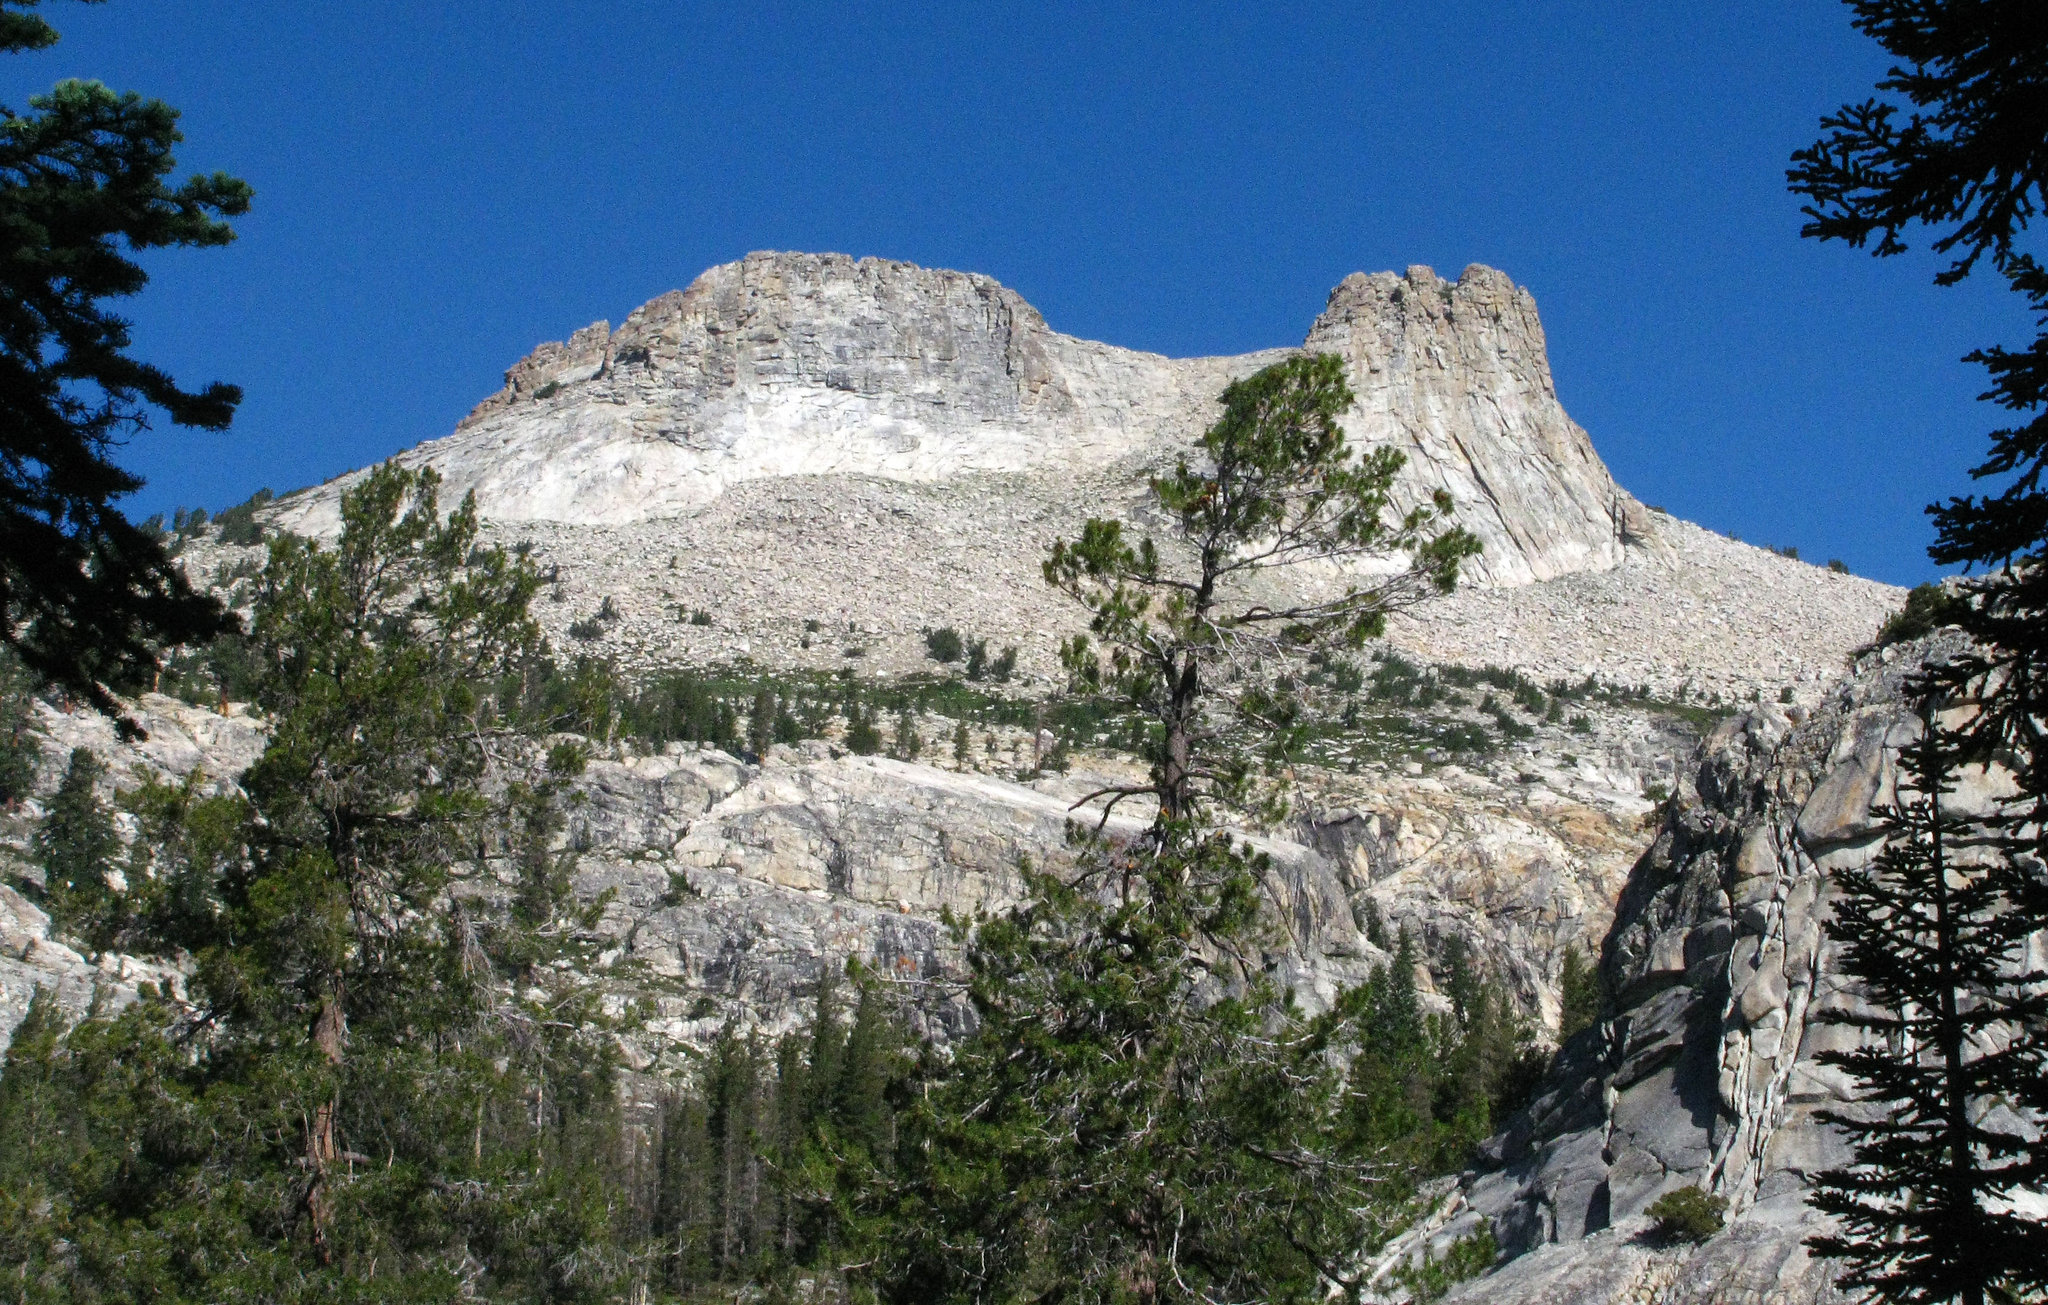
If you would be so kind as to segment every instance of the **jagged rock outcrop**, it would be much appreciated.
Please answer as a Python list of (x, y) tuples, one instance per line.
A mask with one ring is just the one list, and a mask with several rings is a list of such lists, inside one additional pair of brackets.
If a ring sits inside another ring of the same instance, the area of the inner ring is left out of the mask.
[[(1810, 715), (1767, 706), (1717, 728), (1621, 895), (1601, 966), (1614, 998), (1613, 1019), (1568, 1043), (1532, 1106), (1487, 1147), (1491, 1166), (1467, 1176), (1428, 1232), (1439, 1244), (1472, 1229), (1483, 1216), (1513, 1260), (1451, 1297), (1493, 1305), (1819, 1302), (1837, 1299), (1829, 1266), (1809, 1256), (1802, 1242), (1821, 1225), (1805, 1198), (1813, 1174), (1847, 1161), (1846, 1142), (1816, 1114), (1851, 1101), (1851, 1084), (1814, 1058), (1856, 1034), (1815, 1018), (1859, 1000), (1825, 934), (1836, 871), (1868, 863), (1882, 845), (1872, 807), (1891, 800), (1898, 750), (1918, 733), (1901, 686), (1920, 658), (1896, 647), (1867, 657)], [(1729, 1200), (1729, 1227), (1698, 1248), (1662, 1246), (1649, 1237), (1644, 1210), (1658, 1195), (1681, 1186), (1700, 1186)], [(1998, 773), (1967, 773), (1953, 802), (1987, 812), (2004, 790)], [(1950, 634), (1918, 650), (1931, 658), (1952, 653)]]
[(1474, 264), (1454, 283), (1419, 265), (1405, 273), (1352, 274), (1334, 289), (1303, 347), (1342, 356), (1358, 404), (1346, 423), (1348, 437), (1359, 446), (1394, 444), (1409, 455), (1405, 507), (1435, 488), (1450, 492), (1463, 525), (1484, 543), (1478, 574), (1505, 586), (1612, 568), (1621, 561), (1624, 537), (1649, 538), (1654, 528), (1648, 512), (1614, 483), (1584, 430), (1571, 421), (1559, 403), (1534, 298), (1500, 271)]
[[(1174, 456), (1212, 419), (1225, 384), (1297, 350), (1279, 349), (1235, 357), (1171, 359), (1058, 334), (1016, 293), (983, 276), (838, 255), (754, 253), (638, 308), (615, 332), (599, 322), (522, 360), (454, 434), (402, 456), (438, 467), (455, 495), (473, 490), (491, 521), (621, 524), (693, 513), (745, 480), (855, 474), (931, 482), (974, 472), (1030, 472), (1055, 476)], [(1411, 455), (1400, 493), (1403, 506), (1447, 487), (1487, 549), (1472, 574), (1511, 585), (1618, 563), (1627, 499), (1557, 400), (1533, 299), (1498, 272), (1474, 265), (1454, 284), (1423, 268), (1345, 280), (1311, 330), (1305, 347), (1343, 355), (1360, 400), (1349, 430), (1359, 446), (1392, 444)], [(277, 522), (304, 532), (335, 526), (333, 485), (280, 505)], [(1625, 518), (1646, 533), (1647, 517)]]

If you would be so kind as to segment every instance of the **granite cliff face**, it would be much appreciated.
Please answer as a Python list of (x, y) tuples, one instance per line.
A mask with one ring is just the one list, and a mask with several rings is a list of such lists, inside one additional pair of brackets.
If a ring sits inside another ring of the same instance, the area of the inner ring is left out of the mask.
[[(1899, 750), (1919, 733), (1901, 687), (1920, 659), (1895, 648), (1869, 656), (1809, 714), (1768, 706), (1724, 724), (1705, 741), (1651, 846), (1631, 872), (1605, 943), (1602, 972), (1616, 1000), (1612, 1019), (1567, 1043), (1532, 1107), (1486, 1147), (1488, 1163), (1462, 1180), (1421, 1235), (1442, 1244), (1487, 1219), (1511, 1260), (1450, 1299), (1504, 1305), (1569, 1302), (1573, 1305), (1797, 1305), (1838, 1300), (1829, 1264), (1810, 1257), (1802, 1241), (1823, 1225), (1805, 1199), (1813, 1175), (1849, 1161), (1844, 1137), (1816, 1117), (1825, 1108), (1856, 1110), (1852, 1083), (1815, 1060), (1822, 1051), (1854, 1045), (1855, 1031), (1819, 1022), (1820, 1013), (1853, 1008), (1862, 1000), (1825, 935), (1839, 871), (1867, 864), (1883, 845), (1873, 808), (1893, 800)], [(1664, 1191), (1700, 1186), (1729, 1200), (1729, 1226), (1698, 1248), (1658, 1244), (1642, 1211)], [(1987, 813), (2010, 790), (2002, 771), (1964, 771), (1951, 809)], [(1919, 653), (1938, 658), (1954, 651), (1953, 636), (1938, 636)]]
[[(1286, 348), (1228, 358), (1170, 359), (1058, 334), (1016, 293), (983, 276), (835, 255), (760, 253), (718, 268), (638, 309), (615, 332), (602, 322), (534, 351), (452, 434), (403, 456), (438, 467), (454, 496), (473, 489), (488, 520), (611, 526), (695, 513), (741, 482), (777, 478), (862, 475), (925, 483), (996, 471), (1058, 476), (1174, 457), (1212, 420), (1225, 384), (1297, 351)], [(1345, 280), (1310, 330), (1305, 348), (1342, 355), (1361, 401), (1348, 426), (1356, 445), (1392, 444), (1410, 454), (1404, 503), (1447, 487), (1486, 548), (1474, 576), (1512, 585), (1619, 563), (1623, 530), (1648, 526), (1557, 402), (1533, 299), (1498, 272), (1474, 265), (1454, 284), (1425, 269)], [(279, 523), (303, 531), (333, 528), (335, 485), (280, 508)]]

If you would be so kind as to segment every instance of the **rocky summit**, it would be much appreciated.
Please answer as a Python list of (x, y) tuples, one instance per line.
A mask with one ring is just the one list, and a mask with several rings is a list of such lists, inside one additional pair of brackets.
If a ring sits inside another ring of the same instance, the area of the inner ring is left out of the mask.
[[(707, 271), (687, 289), (649, 301), (614, 331), (601, 322), (534, 350), (452, 435), (408, 454), (441, 470), (453, 494), (474, 491), (488, 519), (614, 525), (678, 516), (703, 507), (738, 483), (769, 478), (860, 475), (927, 483), (974, 472), (1064, 472), (1173, 455), (1212, 419), (1225, 384), (1300, 350), (1278, 349), (1234, 357), (1170, 359), (1058, 334), (1018, 294), (983, 276), (838, 255), (761, 253)], [(1644, 523), (1639, 507), (1616, 487), (1585, 434), (1560, 408), (1533, 299), (1501, 273), (1475, 265), (1452, 283), (1427, 270), (1346, 278), (1309, 330), (1303, 349), (1341, 355), (1360, 402), (1348, 425), (1354, 444), (1398, 446), (1410, 457), (1400, 495), (1408, 504), (1446, 488), (1461, 505), (1461, 519), (1487, 546), (1478, 574), (1511, 585), (1619, 563), (1623, 533)], [(332, 525), (335, 485), (279, 518), (302, 529)]]
[[(1182, 457), (1215, 414), (1224, 385), (1300, 350), (1175, 360), (1059, 334), (1016, 293), (983, 276), (838, 255), (760, 253), (718, 268), (638, 309), (616, 331), (599, 322), (522, 359), (453, 434), (399, 455), (440, 471), (452, 497), (473, 492), (494, 540), (529, 546), (555, 581), (538, 610), (558, 646), (601, 608), (612, 614), (593, 650), (635, 669), (745, 659), (766, 666), (899, 673), (924, 666), (923, 633), (942, 625), (1020, 649), (1024, 678), (1052, 681), (1057, 641), (1079, 628), (1078, 613), (1045, 588), (1037, 570), (1050, 541), (1105, 513), (1164, 535), (1147, 510), (1145, 475)], [(1897, 590), (1719, 537), (1643, 505), (1616, 484), (1586, 434), (1560, 406), (1534, 298), (1501, 272), (1475, 265), (1450, 282), (1424, 267), (1345, 278), (1299, 348), (1340, 355), (1358, 400), (1345, 425), (1354, 447), (1392, 446), (1407, 455), (1396, 507), (1448, 490), (1459, 521), (1484, 543), (1457, 597), (1395, 624), (1393, 645), (1430, 660), (1520, 667), (1541, 678), (1596, 676), (1657, 691), (1748, 699), (1790, 683), (1811, 694), (1900, 602)], [(347, 476), (276, 503), (272, 523), (304, 534), (333, 531)], [(240, 558), (202, 544), (192, 558), (197, 574), (225, 574)], [(1297, 573), (1270, 583), (1313, 592), (1339, 577)]]
[[(1346, 277), (1296, 349), (1175, 360), (1058, 334), (1022, 297), (984, 276), (834, 255), (762, 253), (716, 268), (629, 316), (536, 348), (452, 434), (399, 455), (476, 498), (488, 539), (528, 549), (550, 581), (536, 608), (557, 650), (605, 657), (629, 675), (665, 668), (954, 675), (926, 658), (925, 634), (943, 625), (1020, 653), (1016, 679), (990, 692), (1029, 702), (1055, 685), (1055, 645), (1082, 621), (1038, 576), (1047, 546), (1096, 514), (1168, 536), (1146, 497), (1146, 474), (1189, 454), (1229, 382), (1302, 350), (1337, 354), (1358, 400), (1344, 422), (1353, 445), (1403, 451), (1398, 507), (1444, 492), (1485, 548), (1458, 593), (1401, 614), (1349, 693), (1358, 736), (1289, 770), (1290, 819), (1258, 832), (1276, 929), (1267, 963), (1311, 1006), (1390, 959), (1380, 927), (1407, 929), (1430, 957), (1455, 938), (1505, 982), (1521, 1011), (1555, 1031), (1566, 949), (1600, 956), (1614, 1017), (1564, 1044), (1533, 1102), (1389, 1252), (1385, 1268), (1489, 1226), (1507, 1258), (1457, 1298), (1538, 1303), (1831, 1300), (1829, 1277), (1804, 1254), (1806, 1177), (1840, 1153), (1814, 1112), (1845, 1093), (1813, 1060), (1833, 1033), (1814, 1016), (1847, 997), (1821, 933), (1832, 868), (1865, 863), (1904, 729), (1899, 682), (1923, 649), (1859, 652), (1902, 598), (1899, 590), (1725, 538), (1636, 502), (1559, 404), (1534, 299), (1500, 272), (1475, 265), (1451, 282), (1426, 269)], [(620, 1052), (646, 1082), (683, 1074), (727, 1022), (771, 1032), (796, 1026), (818, 975), (855, 957), (903, 991), (921, 1032), (942, 1041), (962, 1028), (960, 944), (945, 920), (1016, 900), (1021, 861), (1058, 865), (1071, 803), (1138, 764), (1107, 735), (1081, 738), (1062, 773), (1025, 709), (1005, 722), (906, 712), (893, 758), (849, 755), (845, 719), (759, 756), (597, 738), (564, 846), (580, 851), (575, 886), (605, 944), (590, 975), (614, 1013), (638, 1012)], [(44, 796), (77, 746), (104, 757), (110, 789), (193, 774), (228, 787), (262, 750), (266, 726), (238, 704), (192, 705), (152, 694), (136, 704), (149, 741), (125, 743), (97, 716), (41, 706)], [(0, 1042), (43, 982), (76, 1011), (184, 981), (176, 967), (72, 948), (25, 897), (0, 889)], [(1730, 1200), (1729, 1228), (1697, 1249), (1646, 1240), (1645, 1206), (1675, 1186), (1704, 1186)], [(204, 536), (185, 541), (187, 571), (241, 602), (259, 553)], [(263, 512), (270, 528), (331, 534), (348, 477), (282, 498)], [(0, 814), (0, 850), (19, 857), (40, 806)], [(1305, 573), (1272, 582), (1313, 592), (1345, 577)], [(1416, 973), (1425, 1001), (1444, 1011), (1426, 964)]]

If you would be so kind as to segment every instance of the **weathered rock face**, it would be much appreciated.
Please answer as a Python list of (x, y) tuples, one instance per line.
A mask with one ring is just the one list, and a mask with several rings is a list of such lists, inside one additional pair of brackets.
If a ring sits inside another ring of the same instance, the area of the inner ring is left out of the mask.
[[(986, 277), (842, 255), (753, 254), (643, 305), (615, 332), (600, 322), (525, 358), (453, 434), (404, 456), (439, 468), (453, 496), (474, 490), (487, 520), (591, 525), (637, 522), (695, 512), (744, 480), (854, 474), (933, 482), (972, 472), (1030, 472), (1065, 477), (1132, 459), (1157, 460), (1185, 448), (1213, 417), (1224, 385), (1297, 350), (1175, 360), (1060, 335), (1021, 297)], [(1423, 268), (1344, 281), (1309, 334), (1307, 348), (1342, 354), (1361, 400), (1349, 430), (1358, 446), (1392, 444), (1411, 455), (1401, 489), (1404, 505), (1447, 487), (1487, 549), (1473, 575), (1510, 585), (1618, 563), (1622, 496), (1586, 438), (1558, 405), (1533, 300), (1501, 274), (1475, 265), (1454, 285)], [(289, 529), (319, 532), (335, 527), (333, 485), (283, 504), (276, 519)]]
[[(1902, 682), (1918, 659), (1872, 655), (1808, 717), (1796, 723), (1774, 706), (1727, 723), (1711, 736), (1654, 844), (1632, 871), (1606, 942), (1602, 970), (1617, 1001), (1613, 1020), (1572, 1040), (1529, 1111), (1489, 1145), (1493, 1169), (1468, 1175), (1433, 1234), (1440, 1241), (1470, 1230), (1483, 1215), (1515, 1259), (1452, 1298), (1499, 1303), (1817, 1302), (1836, 1299), (1828, 1264), (1811, 1259), (1801, 1242), (1821, 1225), (1805, 1199), (1813, 1175), (1848, 1161), (1847, 1143), (1816, 1114), (1851, 1102), (1851, 1083), (1814, 1059), (1857, 1035), (1815, 1017), (1859, 1001), (1825, 936), (1835, 872), (1868, 863), (1881, 845), (1871, 807), (1890, 800), (1899, 750), (1919, 729), (1902, 698)], [(1644, 1210), (1657, 1196), (1682, 1185), (1706, 1188), (1730, 1201), (1730, 1226), (1697, 1249), (1661, 1247), (1648, 1239)], [(2000, 791), (1997, 775), (1967, 777), (1954, 800), (1987, 810)]]
[[(1103, 783), (1131, 779), (1135, 762), (1112, 754), (1085, 754), (1074, 774), (1018, 782), (1033, 747), (1027, 730), (983, 730), (965, 764), (932, 765), (850, 756), (823, 739), (781, 748), (756, 764), (713, 749), (678, 746), (650, 755), (621, 748), (590, 763), (565, 836), (581, 852), (576, 888), (587, 903), (609, 895), (598, 929), (610, 941), (593, 975), (618, 1010), (645, 1014), (629, 1048), (638, 1063), (676, 1068), (728, 1019), (772, 1032), (804, 1019), (817, 978), (855, 960), (895, 982), (926, 1033), (946, 1038), (961, 1025), (959, 949), (941, 917), (998, 909), (1017, 898), (1021, 859), (1054, 867), (1066, 859), (1070, 803)], [(1627, 870), (1644, 843), (1645, 785), (1669, 782), (1693, 740), (1666, 720), (1622, 712), (1593, 734), (1556, 730), (1568, 753), (1538, 748), (1478, 768), (1369, 765), (1356, 772), (1305, 769), (1297, 778), (1300, 819), (1252, 841), (1270, 857), (1274, 972), (1315, 1006), (1386, 958), (1361, 935), (1369, 907), (1391, 928), (1409, 928), (1430, 953), (1454, 936), (1492, 960), (1530, 1013), (1555, 1018), (1555, 977), (1564, 947), (1602, 936)], [(70, 747), (89, 746), (109, 764), (108, 789), (203, 770), (210, 785), (230, 785), (265, 742), (261, 723), (153, 697), (139, 705), (153, 738), (139, 746), (121, 742), (99, 717), (46, 711), (41, 793), (54, 788)], [(0, 926), (11, 967), (0, 963), (0, 1042), (18, 1019), (36, 982), (53, 983), (74, 1014), (84, 1009), (98, 984), (116, 1003), (132, 996), (137, 974), (172, 972), (111, 957), (91, 962), (59, 943), (30, 903), (15, 902), (16, 924)], [(32, 801), (0, 827), (0, 856), (19, 855), (38, 812)], [(946, 756), (952, 722), (928, 719), (925, 756)]]
[(1621, 560), (1624, 535), (1648, 536), (1649, 514), (1614, 484), (1585, 431), (1571, 421), (1558, 401), (1534, 298), (1499, 271), (1474, 264), (1455, 282), (1444, 281), (1427, 267), (1412, 267), (1405, 273), (1353, 274), (1337, 286), (1306, 339), (1305, 349), (1342, 356), (1358, 403), (1347, 423), (1347, 434), (1358, 446), (1394, 444), (1410, 457), (1406, 507), (1433, 489), (1449, 491), (1462, 524), (1485, 545), (1476, 573), (1503, 586), (1613, 568)]

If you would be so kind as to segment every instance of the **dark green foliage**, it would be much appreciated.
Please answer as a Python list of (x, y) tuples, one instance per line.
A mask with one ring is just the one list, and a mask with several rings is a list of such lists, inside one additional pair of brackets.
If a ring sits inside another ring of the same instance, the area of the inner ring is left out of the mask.
[(572, 638), (586, 642), (601, 639), (605, 633), (605, 626), (599, 619), (593, 617), (574, 621), (568, 628), (568, 632)]
[(1432, 1255), (1427, 1248), (1419, 1261), (1403, 1266), (1392, 1275), (1394, 1281), (1409, 1291), (1412, 1305), (1421, 1305), (1441, 1299), (1454, 1286), (1487, 1271), (1499, 1257), (1499, 1248), (1489, 1225), (1483, 1219), (1477, 1231), (1452, 1243), (1440, 1258)]
[[(1346, 1280), (1358, 1250), (1379, 1244), (1402, 1205), (1369, 1153), (1344, 1141), (1345, 1085), (1332, 1049), (1357, 1044), (1358, 1002), (1316, 1019), (1301, 1015), (1247, 955), (1258, 929), (1257, 862), (1227, 840), (1171, 830), (1161, 846), (1134, 853), (1090, 845), (1078, 881), (1032, 874), (1030, 902), (972, 931), (970, 996), (981, 1024), (947, 1062), (933, 1062), (901, 1119), (894, 1174), (870, 1184), (861, 1203), (863, 1281), (887, 1301), (1321, 1300), (1327, 1283)], [(1221, 960), (1229, 979), (1218, 992), (1207, 955)]]
[(710, 627), (715, 623), (712, 614), (707, 610), (699, 608), (692, 611), (689, 618), (689, 622), (692, 626), (703, 627)]
[[(188, 392), (161, 369), (131, 357), (129, 324), (109, 303), (141, 292), (148, 276), (128, 255), (152, 249), (221, 247), (234, 238), (227, 220), (247, 212), (249, 186), (220, 172), (168, 185), (180, 136), (175, 109), (89, 81), (68, 80), (29, 101), (29, 111), (0, 113), (0, 407), (0, 636), (37, 678), (118, 716), (110, 688), (147, 684), (162, 645), (205, 641), (233, 623), (218, 603), (194, 592), (158, 537), (127, 520), (114, 505), (143, 483), (111, 460), (116, 447), (160, 411), (173, 425), (225, 430), (242, 396), (235, 386), (217, 383)], [(21, 0), (0, 2), (0, 51), (39, 49), (56, 42), (56, 33)]]
[(900, 1027), (879, 985), (857, 974), (858, 992), (851, 1022), (842, 1018), (837, 984), (822, 981), (810, 1027), (770, 1045), (727, 1027), (708, 1051), (693, 1083), (663, 1101), (657, 1142), (650, 1232), (662, 1288), (691, 1299), (713, 1288), (782, 1283), (796, 1269), (833, 1269), (848, 1243), (846, 1204), (855, 1176), (887, 1171), (892, 1166), (897, 1094), (912, 1066)]
[(181, 783), (171, 784), (146, 776), (139, 786), (121, 795), (121, 805), (134, 814), (139, 829), (125, 866), (132, 929), (121, 941), (127, 950), (171, 956), (194, 953), (218, 940), (218, 884), (234, 871), (246, 850), (247, 825), (251, 814), (246, 800), (235, 794), (203, 795), (204, 775), (195, 768)]
[(905, 706), (899, 709), (895, 722), (891, 755), (901, 760), (914, 760), (921, 754), (922, 742), (915, 715), (909, 706)]
[(1017, 647), (1007, 646), (994, 658), (990, 657), (986, 639), (974, 639), (966, 645), (965, 677), (971, 681), (1009, 682), (1015, 671), (1019, 655)]
[(1392, 957), (1352, 999), (1360, 1012), (1359, 1053), (1350, 1070), (1349, 1124), (1361, 1146), (1392, 1161), (1387, 1181), (1403, 1189), (1422, 1177), (1456, 1171), (1469, 1161), (1472, 1149), (1526, 1102), (1547, 1062), (1505, 991), (1479, 973), (1462, 941), (1452, 940), (1445, 947), (1440, 985), (1454, 1004), (1450, 1018), (1424, 1016), (1415, 978), (1418, 955), (1412, 937), (1403, 929)]
[(32, 793), (41, 751), (34, 726), (34, 679), (9, 650), (0, 647), (0, 807), (12, 808)]
[(942, 663), (951, 663), (961, 660), (964, 650), (963, 640), (958, 630), (950, 626), (928, 631), (925, 636), (927, 655), (933, 660)]
[(856, 706), (854, 713), (850, 718), (845, 738), (846, 748), (858, 755), (873, 755), (881, 751), (883, 742), (880, 730), (876, 725), (871, 713), (863, 712)]
[(107, 874), (115, 869), (121, 846), (110, 811), (95, 791), (105, 769), (87, 748), (74, 748), (63, 777), (33, 838), (33, 854), (44, 875), (43, 901), (57, 926), (97, 950), (111, 946), (124, 923), (124, 901), (108, 884)]
[(1847, 575), (1851, 573), (1849, 567), (1846, 562), (1838, 558), (1830, 558), (1826, 565), (1829, 572), (1836, 574)]
[(271, 489), (265, 488), (257, 491), (249, 500), (221, 512), (214, 520), (218, 540), (224, 544), (252, 546), (262, 542), (265, 533), (255, 514), (276, 497)]
[(1875, 645), (1879, 647), (1920, 638), (1944, 626), (1962, 623), (1969, 618), (1969, 602), (1964, 596), (1938, 583), (1928, 582), (1913, 586), (1900, 610), (1886, 619), (1875, 640)]
[(1843, 1283), (1901, 1301), (1970, 1301), (2048, 1286), (2048, 1223), (2008, 1208), (2008, 1197), (2037, 1183), (2027, 1131), (2011, 1116), (1990, 1113), (1999, 1104), (2043, 1110), (2048, 1063), (2039, 1040), (2012, 1031), (2039, 1027), (2048, 1015), (2041, 974), (2027, 969), (2031, 917), (2015, 907), (2014, 894), (2029, 889), (2028, 871), (2014, 869), (1991, 829), (1947, 807), (1961, 755), (1958, 738), (1938, 726), (1939, 707), (1924, 705), (1921, 738), (1901, 752), (1898, 805), (1877, 809), (1887, 843), (1869, 868), (1836, 871), (1837, 897), (1829, 934), (1842, 948), (1841, 971), (1859, 981), (1870, 1005), (1825, 1011), (1817, 1018), (1863, 1035), (1851, 1050), (1821, 1052), (1820, 1062), (1845, 1071), (1860, 1087), (1858, 1108), (1821, 1114), (1854, 1141), (1855, 1165), (1819, 1175), (1810, 1201), (1838, 1219), (1842, 1232), (1809, 1240), (1818, 1253), (1848, 1261)]
[[(1989, 454), (1971, 473), (1987, 490), (1930, 507), (1937, 531), (1932, 560), (1983, 570), (1959, 585), (1958, 604), (1938, 619), (1960, 625), (1972, 639), (1969, 649), (1937, 669), (1922, 693), (1976, 707), (1955, 741), (1968, 761), (1998, 758), (2016, 774), (2019, 790), (1993, 825), (2005, 910), (2015, 918), (1997, 927), (2022, 932), (2048, 927), (2048, 884), (2013, 867), (2039, 863), (2048, 846), (2048, 597), (2048, 288), (2048, 273), (2027, 246), (2048, 179), (2048, 125), (2040, 89), (2048, 76), (2048, 30), (2037, 7), (2014, 0), (1986, 3), (1857, 0), (1855, 22), (1896, 60), (1871, 98), (1822, 120), (1823, 139), (1794, 158), (1791, 186), (1810, 201), (1806, 234), (1892, 255), (1905, 249), (1904, 234), (1923, 228), (1947, 263), (1935, 280), (1954, 285), (1986, 266), (2025, 302), (2037, 330), (2017, 349), (1994, 344), (1967, 356), (1990, 376), (1985, 399), (2014, 416), (2015, 424), (1991, 432)], [(1871, 1214), (1861, 1227), (1870, 1240), (1900, 1236), (1917, 1246), (1956, 1232), (1942, 1220), (1975, 1220), (1973, 1185), (2001, 1181), (1986, 1171), (2008, 1162), (2048, 1174), (2048, 1139), (2035, 1139), (2010, 1156), (1983, 1140), (1967, 1161), (1954, 1128), (1947, 1131), (1950, 1164), (1977, 1175), (1952, 1174), (1910, 1211)], [(1996, 1238), (1953, 1280), (1939, 1248), (1924, 1262), (1900, 1262), (1898, 1296), (1956, 1286), (1967, 1294), (2016, 1258), (2013, 1242)], [(1923, 1011), (1977, 975), (1894, 974), (1891, 982)], [(2039, 1065), (2048, 1058), (2048, 1022), (2037, 1018), (2014, 1029), (2003, 1063)], [(1968, 1098), (1985, 1083), (1980, 1079), (1951, 1086), (1951, 1101)], [(2033, 1265), (2048, 1264), (2034, 1223)], [(1919, 1067), (1908, 1058), (1894, 1072), (1907, 1075)], [(1909, 981), (1929, 984), (1917, 994), (1904, 990)], [(1909, 1160), (1901, 1153), (1886, 1162), (1903, 1169)], [(1858, 1261), (1861, 1274), (1888, 1272)], [(1975, 964), (1961, 953), (1947, 963)]]
[(1560, 1002), (1559, 1040), (1563, 1041), (1598, 1022), (1602, 1016), (1605, 1003), (1605, 993), (1597, 964), (1587, 961), (1575, 943), (1565, 949), (1559, 982)]
[(756, 756), (765, 757), (776, 738), (778, 720), (781, 716), (780, 708), (772, 688), (764, 684), (755, 694), (748, 717), (748, 743)]
[[(345, 495), (339, 546), (275, 539), (261, 582), (253, 640), (267, 669), (257, 690), (273, 739), (243, 780), (247, 801), (152, 784), (128, 796), (143, 834), (128, 863), (137, 947), (191, 955), (196, 1018), (147, 998), (115, 1020), (89, 1019), (60, 1038), (47, 1022), (33, 1027), (0, 1083), (0, 1161), (33, 1171), (22, 1201), (0, 1200), (0, 1242), (50, 1299), (225, 1300), (610, 1299), (623, 1276), (624, 1231), (615, 1179), (621, 1137), (612, 1055), (593, 1006), (552, 964), (583, 954), (558, 839), (562, 782), (581, 764), (578, 749), (543, 750), (487, 690), (540, 650), (527, 605), (539, 581), (526, 561), (476, 546), (473, 508), (439, 518), (433, 475), (380, 468)], [(504, 784), (483, 782), (485, 743), (509, 764)]]
[(1658, 1235), (1666, 1241), (1703, 1242), (1720, 1231), (1724, 1225), (1728, 1201), (1722, 1196), (1710, 1194), (1698, 1187), (1683, 1187), (1667, 1192), (1647, 1207), (1644, 1213), (1654, 1220)]

